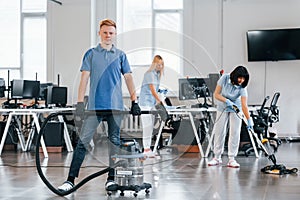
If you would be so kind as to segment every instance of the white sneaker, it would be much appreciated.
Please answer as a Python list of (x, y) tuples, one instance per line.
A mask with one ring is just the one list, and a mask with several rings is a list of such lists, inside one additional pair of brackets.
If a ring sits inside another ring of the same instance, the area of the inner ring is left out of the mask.
[(235, 168), (239, 168), (240, 166), (240, 164), (235, 161), (237, 160), (230, 160), (227, 165), (227, 167)]
[(58, 187), (58, 190), (64, 192), (71, 190), (74, 186), (74, 184), (68, 181), (65, 181), (62, 185)]
[(222, 164), (222, 159), (220, 158), (221, 159), (213, 158), (212, 160), (208, 162), (208, 166), (214, 166)]
[(143, 151), (144, 157), (149, 158), (155, 158), (156, 154), (150, 149), (144, 149), (144, 153)]

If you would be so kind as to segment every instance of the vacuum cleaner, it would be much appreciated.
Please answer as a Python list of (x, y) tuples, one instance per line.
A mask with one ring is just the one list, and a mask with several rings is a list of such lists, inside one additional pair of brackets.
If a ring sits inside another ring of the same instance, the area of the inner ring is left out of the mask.
[[(107, 193), (110, 196), (114, 192), (121, 191), (120, 195), (124, 197), (124, 191), (131, 190), (129, 191), (134, 191), (134, 196), (137, 196), (138, 192), (144, 189), (147, 195), (150, 191), (148, 190), (152, 187), (150, 183), (143, 183), (143, 162), (144, 156), (141, 152), (138, 144), (135, 140), (131, 140), (123, 142), (119, 151), (117, 155), (111, 157), (116, 160), (114, 165), (106, 168), (90, 175), (77, 184), (71, 189), (67, 191), (61, 191), (54, 187), (45, 176), (41, 168), (39, 149), (40, 147), (40, 141), (45, 131), (46, 124), (52, 119), (60, 115), (66, 116), (67, 115), (73, 115), (73, 112), (60, 112), (58, 113), (53, 113), (48, 116), (42, 124), (39, 132), (37, 136), (36, 143), (35, 155), (36, 159), (36, 167), (39, 175), (42, 180), (51, 191), (60, 196), (64, 196), (72, 193), (81, 187), (89, 181), (95, 178), (104, 174), (108, 173), (110, 169), (114, 168), (116, 175), (117, 187), (108, 188)], [(142, 111), (141, 114), (156, 114), (158, 111)], [(130, 111), (116, 111), (120, 114), (131, 114)], [(92, 113), (95, 114), (95, 112)]]
[[(261, 141), (258, 136), (254, 131), (254, 130), (251, 129), (247, 131), (249, 131), (255, 139), (257, 143), (257, 144), (264, 152), (266, 156), (273, 164), (265, 167), (261, 169), (261, 172), (269, 174), (276, 174), (280, 175), (287, 174), (293, 174), (298, 172), (298, 169), (296, 168), (287, 168), (282, 164), (277, 164), (277, 161), (275, 156), (274, 153), (271, 153), (271, 146), (268, 139), (267, 138), (263, 138)], [(233, 105), (233, 110), (235, 111), (239, 118), (241, 118), (247, 126), (248, 124), (247, 120), (243, 113), (241, 112), (237, 106)]]
[(123, 165), (119, 165), (115, 167), (115, 180), (118, 185), (111, 188), (107, 187), (107, 194), (110, 196), (113, 192), (120, 191), (120, 196), (124, 196), (124, 191), (134, 191), (134, 196), (136, 197), (139, 191), (144, 190), (146, 194), (149, 194), (150, 190), (148, 190), (152, 187), (150, 183), (144, 183), (143, 166), (144, 156), (139, 147), (139, 144), (133, 139), (123, 141), (119, 150), (118, 154), (111, 157), (118, 162), (124, 163)]

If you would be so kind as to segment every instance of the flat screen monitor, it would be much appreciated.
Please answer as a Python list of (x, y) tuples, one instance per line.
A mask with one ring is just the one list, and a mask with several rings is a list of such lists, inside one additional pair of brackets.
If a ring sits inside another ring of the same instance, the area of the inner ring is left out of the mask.
[(4, 92), (6, 88), (5, 87), (5, 82), (4, 78), (0, 78), (0, 98), (1, 98), (5, 96)]
[(202, 97), (204, 98), (209, 96), (210, 94), (208, 87), (206, 82), (210, 80), (207, 78), (185, 78), (183, 79), (179, 79), (179, 99), (182, 100), (186, 100), (197, 99)]
[(24, 82), (23, 80), (19, 80), (15, 79), (11, 81), (11, 98), (14, 99), (22, 99), (23, 97), (23, 86)]
[(46, 105), (48, 106), (51, 105), (55, 105), (57, 107), (65, 107), (67, 103), (67, 87), (63, 87), (49, 86), (47, 89)]
[(40, 94), (40, 81), (24, 80), (23, 85), (23, 97), (21, 98), (26, 99), (38, 99)]
[(295, 28), (291, 29), (281, 29), (259, 30), (252, 30), (247, 32), (247, 48), (248, 60), (249, 62), (254, 61), (268, 61), (291, 60), (295, 60), (300, 59), (300, 28)]
[(53, 83), (41, 83), (40, 86), (40, 90), (39, 99), (42, 100), (46, 100), (47, 94), (46, 95), (48, 86), (53, 86)]

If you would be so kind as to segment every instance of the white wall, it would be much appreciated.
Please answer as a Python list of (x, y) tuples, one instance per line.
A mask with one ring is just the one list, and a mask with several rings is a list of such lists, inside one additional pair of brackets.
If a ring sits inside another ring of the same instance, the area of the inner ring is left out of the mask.
[[(300, 95), (296, 86), (297, 75), (300, 70), (300, 61), (259, 62), (247, 62), (246, 41), (246, 34), (247, 30), (294, 27), (300, 27), (300, 15), (299, 11), (300, 5), (300, 1), (294, 0), (215, 0), (187, 0), (185, 3), (185, 13), (190, 13), (185, 15), (184, 23), (187, 31), (186, 33), (205, 46), (211, 56), (220, 69), (222, 65), (226, 72), (230, 72), (234, 67), (240, 64), (246, 65), (250, 71), (251, 77), (250, 83), (248, 88), (249, 94), (249, 104), (257, 104), (261, 103), (266, 95), (272, 96), (277, 90), (282, 94), (279, 99), (280, 113), (280, 122), (274, 125), (280, 134), (285, 135), (292, 135), (300, 133), (300, 121), (299, 108), (296, 103)], [(211, 66), (210, 63), (200, 57), (195, 49), (189, 49), (188, 56), (192, 56), (193, 64), (200, 67), (208, 67), (212, 70), (215, 70), (215, 66)]]
[[(258, 62), (247, 62), (246, 41), (246, 30), (276, 28), (300, 27), (300, 0), (184, 0), (184, 25), (183, 32), (184, 36), (183, 55), (185, 60), (183, 73), (185, 76), (206, 75), (213, 72), (218, 72), (222, 67), (228, 73), (237, 65), (242, 64), (247, 66), (251, 75), (250, 83), (248, 88), (249, 94), (249, 104), (260, 104), (266, 95), (273, 96), (274, 92), (279, 91), (281, 95), (278, 103), (280, 107), (280, 122), (274, 125), (280, 135), (297, 135), (300, 131), (300, 110), (297, 101), (300, 97), (296, 82), (300, 71), (300, 61)], [(79, 72), (83, 54), (90, 46), (98, 41), (96, 27), (99, 20), (106, 18), (116, 19), (115, 6), (117, 1), (100, 0), (65, 0), (61, 6), (49, 2), (48, 29), (49, 33), (48, 50), (48, 74), (49, 81), (56, 80), (56, 74), (61, 73), (62, 84), (70, 86), (71, 96), (76, 92)], [(140, 72), (134, 72), (134, 76), (141, 77)], [(165, 79), (176, 79), (176, 77), (169, 77), (166, 74)], [(76, 102), (72, 99), (69, 101)]]
[(47, 80), (51, 82), (57, 83), (57, 75), (60, 74), (60, 85), (64, 86), (68, 86), (68, 96), (69, 102), (76, 102), (77, 96), (77, 91), (80, 75), (80, 71), (79, 71), (84, 52), (90, 47), (91, 41), (91, 19), (90, 15), (91, 11), (90, 1), (84, 0), (64, 0), (62, 6), (58, 4), (48, 1), (48, 11), (47, 15), (48, 25), (47, 24), (48, 32), (47, 65), (48, 71), (47, 76)]
[(249, 1), (241, 0), (239, 1), (226, 1), (224, 4), (224, 62), (227, 66), (231, 66), (237, 63), (241, 63), (245, 62), (251, 73), (251, 82), (249, 86), (249, 103), (256, 103), (261, 102), (264, 96), (268, 95), (272, 96), (278, 90), (281, 94), (279, 100), (281, 121), (276, 126), (281, 134), (286, 134), (288, 135), (300, 132), (300, 115), (298, 114), (300, 109), (297, 105), (297, 100), (300, 96), (300, 94), (295, 86), (297, 78), (297, 72), (300, 72), (300, 61), (259, 62), (246, 62), (246, 38), (245, 33), (247, 30), (260, 29), (277, 28), (300, 27), (300, 15), (299, 11), (300, 7), (300, 1), (294, 0), (263, 0), (255, 0)]

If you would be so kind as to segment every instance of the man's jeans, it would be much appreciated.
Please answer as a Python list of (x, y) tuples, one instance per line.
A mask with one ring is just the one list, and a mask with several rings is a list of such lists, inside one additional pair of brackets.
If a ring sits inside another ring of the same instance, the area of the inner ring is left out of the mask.
[[(95, 133), (97, 128), (101, 121), (106, 120), (108, 127), (109, 149), (109, 165), (112, 166), (115, 162), (111, 159), (111, 155), (117, 154), (120, 143), (120, 126), (122, 121), (123, 115), (119, 114), (112, 114), (98, 115), (89, 115), (85, 118), (80, 135), (79, 136), (79, 140), (74, 152), (73, 157), (70, 168), (69, 175), (73, 177), (78, 177), (80, 168), (82, 164), (86, 154), (86, 150)], [(114, 171), (113, 169), (108, 172), (108, 179), (114, 179)]]

